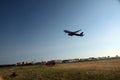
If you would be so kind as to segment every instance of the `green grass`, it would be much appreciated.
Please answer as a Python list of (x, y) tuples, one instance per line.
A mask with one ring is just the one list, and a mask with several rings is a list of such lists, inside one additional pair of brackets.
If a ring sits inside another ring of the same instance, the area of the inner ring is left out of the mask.
[[(83, 62), (76, 63), (62, 64), (58, 64), (52, 67), (44, 66), (23, 66), (19, 67), (5, 68), (0, 68), (0, 75), (6, 80), (120, 80), (120, 59), (115, 59), (117, 60), (105, 60), (99, 61)], [(10, 76), (13, 72), (14, 72), (18, 75), (14, 77), (10, 77)]]

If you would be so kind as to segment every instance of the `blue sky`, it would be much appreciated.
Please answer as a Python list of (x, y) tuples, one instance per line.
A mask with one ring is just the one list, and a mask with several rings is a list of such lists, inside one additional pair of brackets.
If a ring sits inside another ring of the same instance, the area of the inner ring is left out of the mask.
[[(111, 56), (120, 55), (120, 36), (119, 38), (120, 32), (120, 4), (119, 0), (1, 0), (0, 3), (0, 64), (17, 63), (15, 62), (24, 61), (33, 61), (33, 60), (37, 61), (46, 60), (59, 59), (80, 58), (92, 57), (107, 56)], [(69, 36), (62, 31), (65, 29), (73, 31), (77, 30), (82, 29), (85, 35), (84, 37), (80, 37), (74, 36), (73, 37)]]

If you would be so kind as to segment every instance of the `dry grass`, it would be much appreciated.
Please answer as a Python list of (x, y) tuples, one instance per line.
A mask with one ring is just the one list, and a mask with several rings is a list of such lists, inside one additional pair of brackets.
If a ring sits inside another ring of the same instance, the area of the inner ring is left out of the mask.
[[(0, 69), (0, 75), (2, 75), (5, 80), (120, 80), (120, 59), (115, 59), (117, 60), (106, 60), (98, 61), (84, 62), (76, 63), (62, 64), (58, 64), (52, 67), (42, 66), (30, 66), (16, 67), (10, 68)], [(9, 76), (13, 73), (17, 74), (13, 77)]]
[(57, 69), (58, 67), (65, 68), (71, 68), (84, 69), (89, 69), (102, 70), (108, 70), (112, 68), (120, 68), (120, 60), (119, 59), (117, 60), (106, 60), (96, 61), (84, 62), (74, 63), (66, 64), (62, 64), (58, 65)]

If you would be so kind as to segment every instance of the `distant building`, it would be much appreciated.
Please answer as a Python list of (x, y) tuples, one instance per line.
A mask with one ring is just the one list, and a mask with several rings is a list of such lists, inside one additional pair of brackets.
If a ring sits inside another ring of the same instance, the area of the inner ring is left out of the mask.
[(63, 60), (62, 63), (69, 63), (69, 60)]
[(98, 59), (93, 57), (89, 57), (89, 59), (87, 60), (91, 61), (98, 60)]
[(57, 64), (61, 64), (62, 62), (62, 60), (52, 60)]

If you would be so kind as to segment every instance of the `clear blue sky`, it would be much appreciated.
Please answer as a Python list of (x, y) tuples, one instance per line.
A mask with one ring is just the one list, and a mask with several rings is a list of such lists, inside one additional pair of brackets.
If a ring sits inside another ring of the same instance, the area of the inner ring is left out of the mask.
[[(59, 59), (80, 58), (92, 57), (107, 56), (111, 56), (120, 55), (120, 4), (119, 0), (0, 0), (0, 64), (17, 63), (15, 62), (24, 61), (34, 61), (32, 60), (39, 61), (44, 60)], [(62, 31), (65, 29), (73, 31), (81, 29), (83, 30), (85, 35), (84, 37), (80, 37), (74, 36), (73, 37), (69, 36)]]

